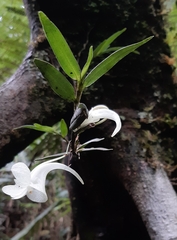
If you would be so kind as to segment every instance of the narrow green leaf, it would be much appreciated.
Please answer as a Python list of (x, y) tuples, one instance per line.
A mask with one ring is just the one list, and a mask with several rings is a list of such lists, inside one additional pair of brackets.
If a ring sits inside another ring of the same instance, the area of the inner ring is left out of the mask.
[(122, 48), (123, 47), (112, 47), (107, 49), (106, 48), (105, 53), (107, 53), (111, 52), (116, 51)]
[(59, 127), (60, 127), (60, 129), (61, 133), (60, 133), (62, 137), (66, 137), (68, 133), (68, 128), (66, 122), (65, 123), (64, 119), (61, 119)]
[(127, 55), (132, 52), (139, 47), (147, 42), (153, 38), (152, 36), (151, 36), (137, 43), (119, 49), (110, 55), (96, 66), (86, 77), (84, 81), (84, 88), (89, 86), (99, 79), (102, 76), (107, 72), (117, 63)]
[(48, 80), (49, 84), (55, 93), (57, 94), (64, 99), (71, 102), (75, 100), (75, 94), (73, 86), (71, 84), (62, 73), (58, 71), (55, 67), (47, 62), (37, 59), (34, 60), (34, 61), (37, 66), (46, 80)]
[(44, 132), (49, 133), (54, 133), (55, 135), (56, 132), (53, 128), (48, 126), (42, 125), (36, 123), (32, 125), (24, 125), (14, 129), (26, 128), (35, 130)]
[(74, 56), (69, 46), (64, 37), (60, 31), (49, 19), (44, 13), (40, 11), (39, 13), (39, 17), (44, 30), (48, 41), (59, 63), (61, 67), (64, 71), (71, 79), (80, 81), (81, 73), (81, 71), (77, 61)]
[(90, 46), (87, 60), (81, 72), (81, 79), (84, 77), (87, 72), (93, 58), (93, 46)]
[(114, 40), (124, 32), (126, 31), (126, 28), (122, 29), (122, 30), (115, 33), (108, 38), (106, 39), (97, 46), (93, 53), (95, 58), (97, 56), (98, 56), (103, 53), (105, 52), (105, 51)]
[[(117, 50), (123, 48), (121, 47), (114, 47), (106, 49), (104, 53), (109, 53)], [(136, 54), (141, 54), (139, 52), (135, 50), (135, 51), (132, 52)]]

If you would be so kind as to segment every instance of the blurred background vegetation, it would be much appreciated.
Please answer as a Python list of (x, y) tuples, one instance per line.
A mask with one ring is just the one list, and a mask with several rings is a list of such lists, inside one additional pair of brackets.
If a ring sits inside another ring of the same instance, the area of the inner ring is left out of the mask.
[[(14, 161), (0, 170), (0, 240), (12, 239), (13, 240), (23, 239), (27, 240), (60, 239), (66, 239), (69, 231), (70, 223), (70, 202), (68, 197), (68, 193), (65, 187), (63, 172), (61, 171), (53, 171), (48, 175), (46, 183), (49, 200), (45, 203), (41, 204), (34, 203), (25, 197), (19, 200), (13, 200), (1, 191), (2, 186), (9, 184), (14, 184), (13, 177), (10, 170), (14, 162), (22, 161), (31, 166), (31, 170), (38, 162), (33, 161), (37, 157), (56, 153), (61, 151), (61, 141), (56, 137), (49, 134), (44, 134), (33, 143), (24, 151), (15, 157)], [(22, 0), (0, 0), (0, 27), (1, 31), (0, 38), (0, 85), (13, 74), (20, 64), (27, 51), (29, 40), (29, 31), (27, 18), (22, 4)], [(52, 138), (52, 142), (48, 140)]]
[(13, 74), (13, 73), (18, 67), (22, 60), (25, 55), (29, 41), (29, 31), (28, 24), (23, 5), (22, 4), (22, 0), (0, 0), (0, 30), (1, 28), (0, 40), (0, 84), (9, 77)]

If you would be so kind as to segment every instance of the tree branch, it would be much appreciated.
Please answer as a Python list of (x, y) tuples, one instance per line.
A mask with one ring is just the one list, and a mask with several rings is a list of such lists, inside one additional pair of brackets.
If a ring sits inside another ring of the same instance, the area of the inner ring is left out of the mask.
[(140, 175), (135, 184), (131, 184), (130, 188), (128, 189), (134, 200), (141, 214), (143, 220), (146, 226), (150, 236), (152, 240), (173, 240), (177, 239), (177, 197), (175, 192), (163, 168), (158, 168), (153, 171), (150, 167), (144, 166), (146, 167), (142, 167), (142, 171)]
[(1, 167), (8, 162), (12, 161), (14, 156), (20, 151), (30, 144), (40, 133), (38, 132), (24, 129), (18, 130), (13, 129), (23, 125), (32, 124), (36, 122), (42, 124), (52, 125), (61, 119), (65, 113), (65, 107), (66, 103), (61, 99), (52, 91), (47, 82), (46, 82), (37, 68), (34, 64), (34, 58), (39, 58), (54, 63), (55, 58), (45, 39), (43, 34), (41, 35), (41, 28), (37, 14), (38, 7), (37, 6), (37, 1), (25, 0), (24, 2), (31, 29), (31, 38), (33, 42), (31, 42), (25, 58), (13, 76), (1, 86), (0, 91), (0, 167)]
[[(159, 154), (160, 150), (158, 145), (153, 147), (154, 151), (151, 157), (149, 156), (147, 158), (148, 151), (140, 144), (141, 140), (141, 134), (128, 131), (124, 127), (124, 133), (127, 137), (126, 144), (122, 141), (122, 145), (119, 141), (119, 146), (117, 150), (117, 154), (119, 155), (119, 168), (118, 173), (123, 184), (132, 197), (141, 215), (142, 219), (145, 224), (150, 237), (153, 240), (172, 240), (177, 239), (177, 197), (175, 192), (163, 167), (162, 161), (157, 159), (161, 159)], [(152, 157), (151, 161), (149, 160)]]
[(39, 22), (38, 12), (40, 9), (38, 2), (39, 1), (33, 0), (23, 0), (23, 1), (25, 8), (26, 13), (28, 20), (30, 29), (31, 41), (34, 42), (35, 42), (42, 32), (42, 27), (40, 21)]

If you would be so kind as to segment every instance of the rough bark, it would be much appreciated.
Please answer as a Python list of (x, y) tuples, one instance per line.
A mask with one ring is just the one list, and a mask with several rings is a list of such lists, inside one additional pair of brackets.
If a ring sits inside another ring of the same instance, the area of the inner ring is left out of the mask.
[[(120, 149), (118, 155), (120, 156), (119, 163), (119, 169), (117, 172), (123, 184), (132, 197), (141, 215), (142, 219), (145, 224), (150, 237), (150, 238), (155, 240), (162, 239), (162, 240), (169, 239), (176, 239), (177, 235), (177, 199), (176, 194), (168, 178), (163, 165), (159, 160), (161, 157), (159, 153), (159, 149), (155, 149), (151, 157), (149, 156), (146, 155), (140, 142), (137, 141), (139, 138), (138, 134), (127, 133), (129, 136), (129, 141), (131, 141), (131, 145), (125, 147), (126, 143), (124, 146), (124, 149)], [(151, 158), (153, 156), (153, 162)], [(128, 171), (123, 171), (126, 169)]]
[(13, 157), (31, 143), (40, 133), (35, 131), (31, 131), (23, 129), (21, 130), (15, 130), (13, 129), (24, 125), (36, 123), (52, 125), (61, 119), (65, 112), (66, 103), (53, 92), (38, 70), (34, 63), (34, 58), (39, 58), (55, 64), (54, 58), (53, 54), (46, 41), (37, 16), (38, 5), (36, 1), (24, 1), (29, 19), (29, 23), (31, 31), (31, 39), (29, 48), (25, 58), (13, 76), (1, 86), (0, 91), (0, 167), (13, 160)]
[[(92, 87), (87, 91), (82, 100), (90, 107), (102, 103), (117, 111), (122, 117), (124, 126), (117, 138), (111, 139), (109, 137), (114, 126), (112, 123), (105, 123), (98, 128), (86, 131), (81, 137), (81, 142), (96, 137), (107, 137), (103, 145), (115, 148), (111, 153), (91, 152), (81, 155), (81, 159), (73, 158), (72, 167), (78, 171), (85, 181), (85, 185), (81, 186), (74, 178), (68, 178), (68, 183), (73, 213), (73, 230), (71, 238), (75, 239), (79, 235), (82, 240), (103, 239), (140, 239), (171, 240), (177, 238), (177, 198), (172, 186), (164, 170), (176, 159), (176, 129), (175, 125), (176, 107), (176, 86), (172, 75), (173, 69), (167, 60), (171, 53), (168, 44), (164, 41), (166, 33), (163, 20), (161, 2), (157, 1), (114, 1), (64, 1), (24, 0), (32, 34), (31, 38), (32, 42), (27, 55), (20, 67), (12, 78), (3, 85), (0, 90), (0, 125), (0, 150), (1, 166), (31, 142), (36, 136), (35, 132), (25, 130), (17, 131), (12, 129), (21, 125), (37, 122), (45, 124), (52, 124), (61, 118), (69, 108), (50, 89), (33, 64), (33, 58), (37, 56), (50, 62), (55, 63), (53, 56), (41, 32), (40, 25), (37, 17), (36, 10), (43, 10), (59, 28), (67, 39), (82, 65), (85, 58), (88, 47), (93, 44), (94, 48), (98, 43), (118, 30), (127, 27), (127, 32), (118, 39), (115, 45), (121, 46), (135, 42), (151, 35), (155, 36), (151, 42), (140, 48), (140, 55), (132, 54), (123, 60)], [(64, 116), (68, 122), (71, 114)]]
[[(177, 233), (177, 200), (175, 192), (164, 169), (164, 165), (159, 161), (161, 154), (159, 147), (155, 146), (151, 155), (145, 151), (143, 144), (140, 140), (141, 138), (141, 131), (136, 132), (132, 123), (126, 121), (122, 130), (122, 135), (115, 139), (108, 138), (101, 144), (105, 147), (115, 148), (111, 153), (93, 153), (81, 154), (81, 160), (72, 160), (72, 165), (83, 177), (85, 184), (82, 188), (73, 177), (68, 184), (70, 187), (70, 196), (71, 198), (75, 224), (73, 228), (78, 230), (72, 234), (76, 236), (77, 231), (79, 232), (81, 239), (99, 239), (99, 235), (101, 239), (124, 239), (128, 240), (133, 238), (140, 239), (156, 239), (154, 240), (176, 239)], [(100, 128), (100, 131), (87, 133), (86, 139), (84, 141), (96, 136), (103, 137), (103, 133)], [(113, 126), (105, 122), (104, 129), (104, 133), (107, 137)], [(145, 230), (143, 223), (146, 226)], [(141, 220), (139, 214), (141, 215)]]

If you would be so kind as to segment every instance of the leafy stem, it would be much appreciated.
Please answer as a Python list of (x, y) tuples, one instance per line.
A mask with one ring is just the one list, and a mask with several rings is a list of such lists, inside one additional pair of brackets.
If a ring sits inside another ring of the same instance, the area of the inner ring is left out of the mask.
[(76, 95), (77, 97), (76, 96), (75, 106), (75, 110), (78, 105), (80, 103), (83, 91), (83, 85), (82, 80), (79, 84)]
[[(137, 43), (128, 46), (122, 47), (110, 47), (111, 43), (127, 29), (124, 29), (115, 33), (106, 39), (98, 45), (98, 47), (93, 50), (93, 46), (90, 46), (87, 59), (82, 71), (68, 44), (64, 37), (60, 31), (49, 19), (43, 12), (39, 12), (39, 17), (45, 33), (47, 39), (61, 67), (67, 76), (73, 80), (74, 80), (73, 85), (69, 82), (67, 78), (53, 66), (46, 62), (35, 58), (35, 63), (43, 75), (45, 79), (47, 79), (52, 89), (61, 97), (67, 101), (74, 103), (75, 110), (80, 101), (84, 89), (88, 87), (94, 83), (99, 79), (115, 65), (122, 59), (130, 53), (134, 51), (139, 47), (149, 41), (152, 37), (147, 38)], [(104, 54), (111, 53), (109, 52), (113, 52), (91, 70), (89, 72), (89, 69), (94, 58)]]
[[(52, 89), (62, 98), (69, 102), (73, 102), (74, 113), (70, 124), (70, 128), (72, 141), (71, 146), (72, 151), (75, 152), (77, 143), (79, 138), (79, 133), (75, 133), (73, 130), (79, 128), (83, 121), (88, 118), (88, 111), (86, 105), (81, 103), (82, 94), (85, 89), (94, 83), (99, 79), (112, 68), (122, 59), (129, 54), (136, 51), (135, 50), (139, 47), (149, 41), (153, 37), (149, 37), (141, 41), (127, 46), (121, 47), (109, 47), (115, 39), (123, 33), (127, 29), (124, 29), (113, 34), (102, 42), (93, 51), (93, 46), (90, 46), (87, 59), (82, 69), (80, 67), (76, 59), (67, 42), (62, 34), (58, 28), (50, 20), (43, 12), (39, 12), (39, 18), (41, 22), (44, 32), (49, 43), (56, 57), (60, 66), (66, 75), (66, 76), (59, 71), (53, 66), (47, 62), (43, 61), (39, 59), (35, 59), (35, 63), (41, 72), (44, 77), (49, 83)], [(102, 60), (99, 64), (95, 66), (90, 70), (90, 67), (92, 63), (94, 58), (102, 55), (107, 54), (108, 56)], [(67, 134), (66, 127), (65, 125), (59, 126), (64, 129), (65, 132), (61, 135), (64, 139)], [(68, 81), (68, 77), (69, 77), (71, 81)], [(73, 81), (73, 84), (69, 83)], [(44, 130), (47, 128), (43, 128)]]

